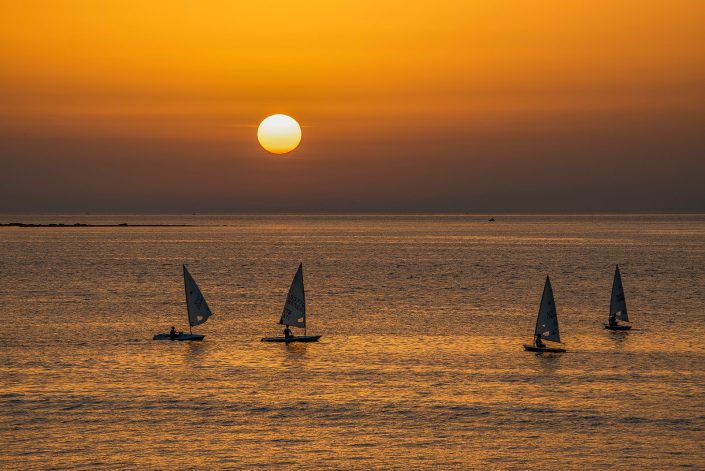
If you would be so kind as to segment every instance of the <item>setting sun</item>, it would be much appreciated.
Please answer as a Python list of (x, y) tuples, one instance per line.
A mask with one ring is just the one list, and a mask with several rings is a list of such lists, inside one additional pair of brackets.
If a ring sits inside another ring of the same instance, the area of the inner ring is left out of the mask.
[(295, 149), (299, 144), (301, 140), (301, 128), (297, 121), (289, 116), (281, 114), (275, 114), (266, 118), (260, 123), (257, 134), (260, 145), (266, 150), (275, 154), (282, 154), (287, 153)]

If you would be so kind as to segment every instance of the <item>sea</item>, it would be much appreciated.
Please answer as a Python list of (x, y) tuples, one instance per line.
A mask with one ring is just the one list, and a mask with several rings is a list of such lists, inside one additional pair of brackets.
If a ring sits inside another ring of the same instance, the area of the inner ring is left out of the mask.
[[(21, 469), (705, 469), (705, 214), (494, 214), (423, 214), (188, 214), (182, 215), (4, 214), (0, 222), (89, 224), (75, 227), (0, 227), (0, 469)], [(318, 343), (285, 345), (260, 342), (262, 336), (281, 335), (279, 320), (290, 284), (299, 264), (303, 263), (308, 335), (323, 335)], [(538, 354), (523, 350), (531, 340), (546, 276), (551, 278), (565, 354)], [(206, 335), (202, 342), (153, 341), (154, 334), (188, 329), (182, 270), (185, 263), (215, 314), (192, 331)], [(605, 330), (615, 266), (620, 268), (633, 330), (624, 333)]]

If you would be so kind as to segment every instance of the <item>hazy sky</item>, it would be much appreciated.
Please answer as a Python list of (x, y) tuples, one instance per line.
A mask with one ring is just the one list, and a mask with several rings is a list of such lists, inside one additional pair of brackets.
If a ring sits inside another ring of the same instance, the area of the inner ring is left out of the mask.
[[(333, 1), (58, 1), (4, 0), (0, 17), (0, 211), (47, 210), (217, 211), (246, 210), (705, 210), (705, 1), (596, 0)], [(304, 127), (301, 147), (284, 157), (268, 154), (256, 143), (257, 124), (274, 112), (293, 115)]]

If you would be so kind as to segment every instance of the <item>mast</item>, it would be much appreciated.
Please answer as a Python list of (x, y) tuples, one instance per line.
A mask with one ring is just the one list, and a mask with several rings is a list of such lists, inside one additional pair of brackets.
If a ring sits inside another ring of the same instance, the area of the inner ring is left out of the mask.
[(184, 289), (185, 299), (187, 310), (187, 319), (189, 326), (189, 331), (192, 335), (192, 329), (189, 312), (188, 292), (186, 275), (187, 271), (186, 264), (182, 265), (183, 269), (184, 285)]
[(302, 294), (304, 299), (303, 324), (304, 322), (304, 336), (308, 335), (307, 334), (306, 320), (305, 299), (305, 286), (303, 276), (302, 262), (300, 262), (300, 266), (299, 268), (301, 271), (302, 290)]
[(536, 344), (536, 336), (538, 331), (540, 316), (541, 318), (541, 307), (543, 306), (544, 298), (546, 294), (546, 285), (550, 283), (549, 276), (547, 275), (545, 284), (541, 299), (539, 308), (539, 312), (537, 314), (533, 339), (534, 344)]

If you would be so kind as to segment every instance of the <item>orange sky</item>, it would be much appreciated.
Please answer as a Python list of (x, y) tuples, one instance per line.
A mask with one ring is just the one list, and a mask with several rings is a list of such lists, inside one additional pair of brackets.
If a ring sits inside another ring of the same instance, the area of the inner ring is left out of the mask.
[[(705, 2), (699, 1), (415, 1), (298, 2), (176, 1), (23, 1), (3, 1), (0, 29), (0, 158), (10, 181), (0, 189), (0, 210), (84, 209), (171, 210), (516, 210), (705, 209), (705, 193), (700, 189), (705, 175)], [(303, 144), (285, 158), (270, 156), (257, 146), (256, 126), (263, 117), (276, 113), (292, 114), (303, 126)]]

